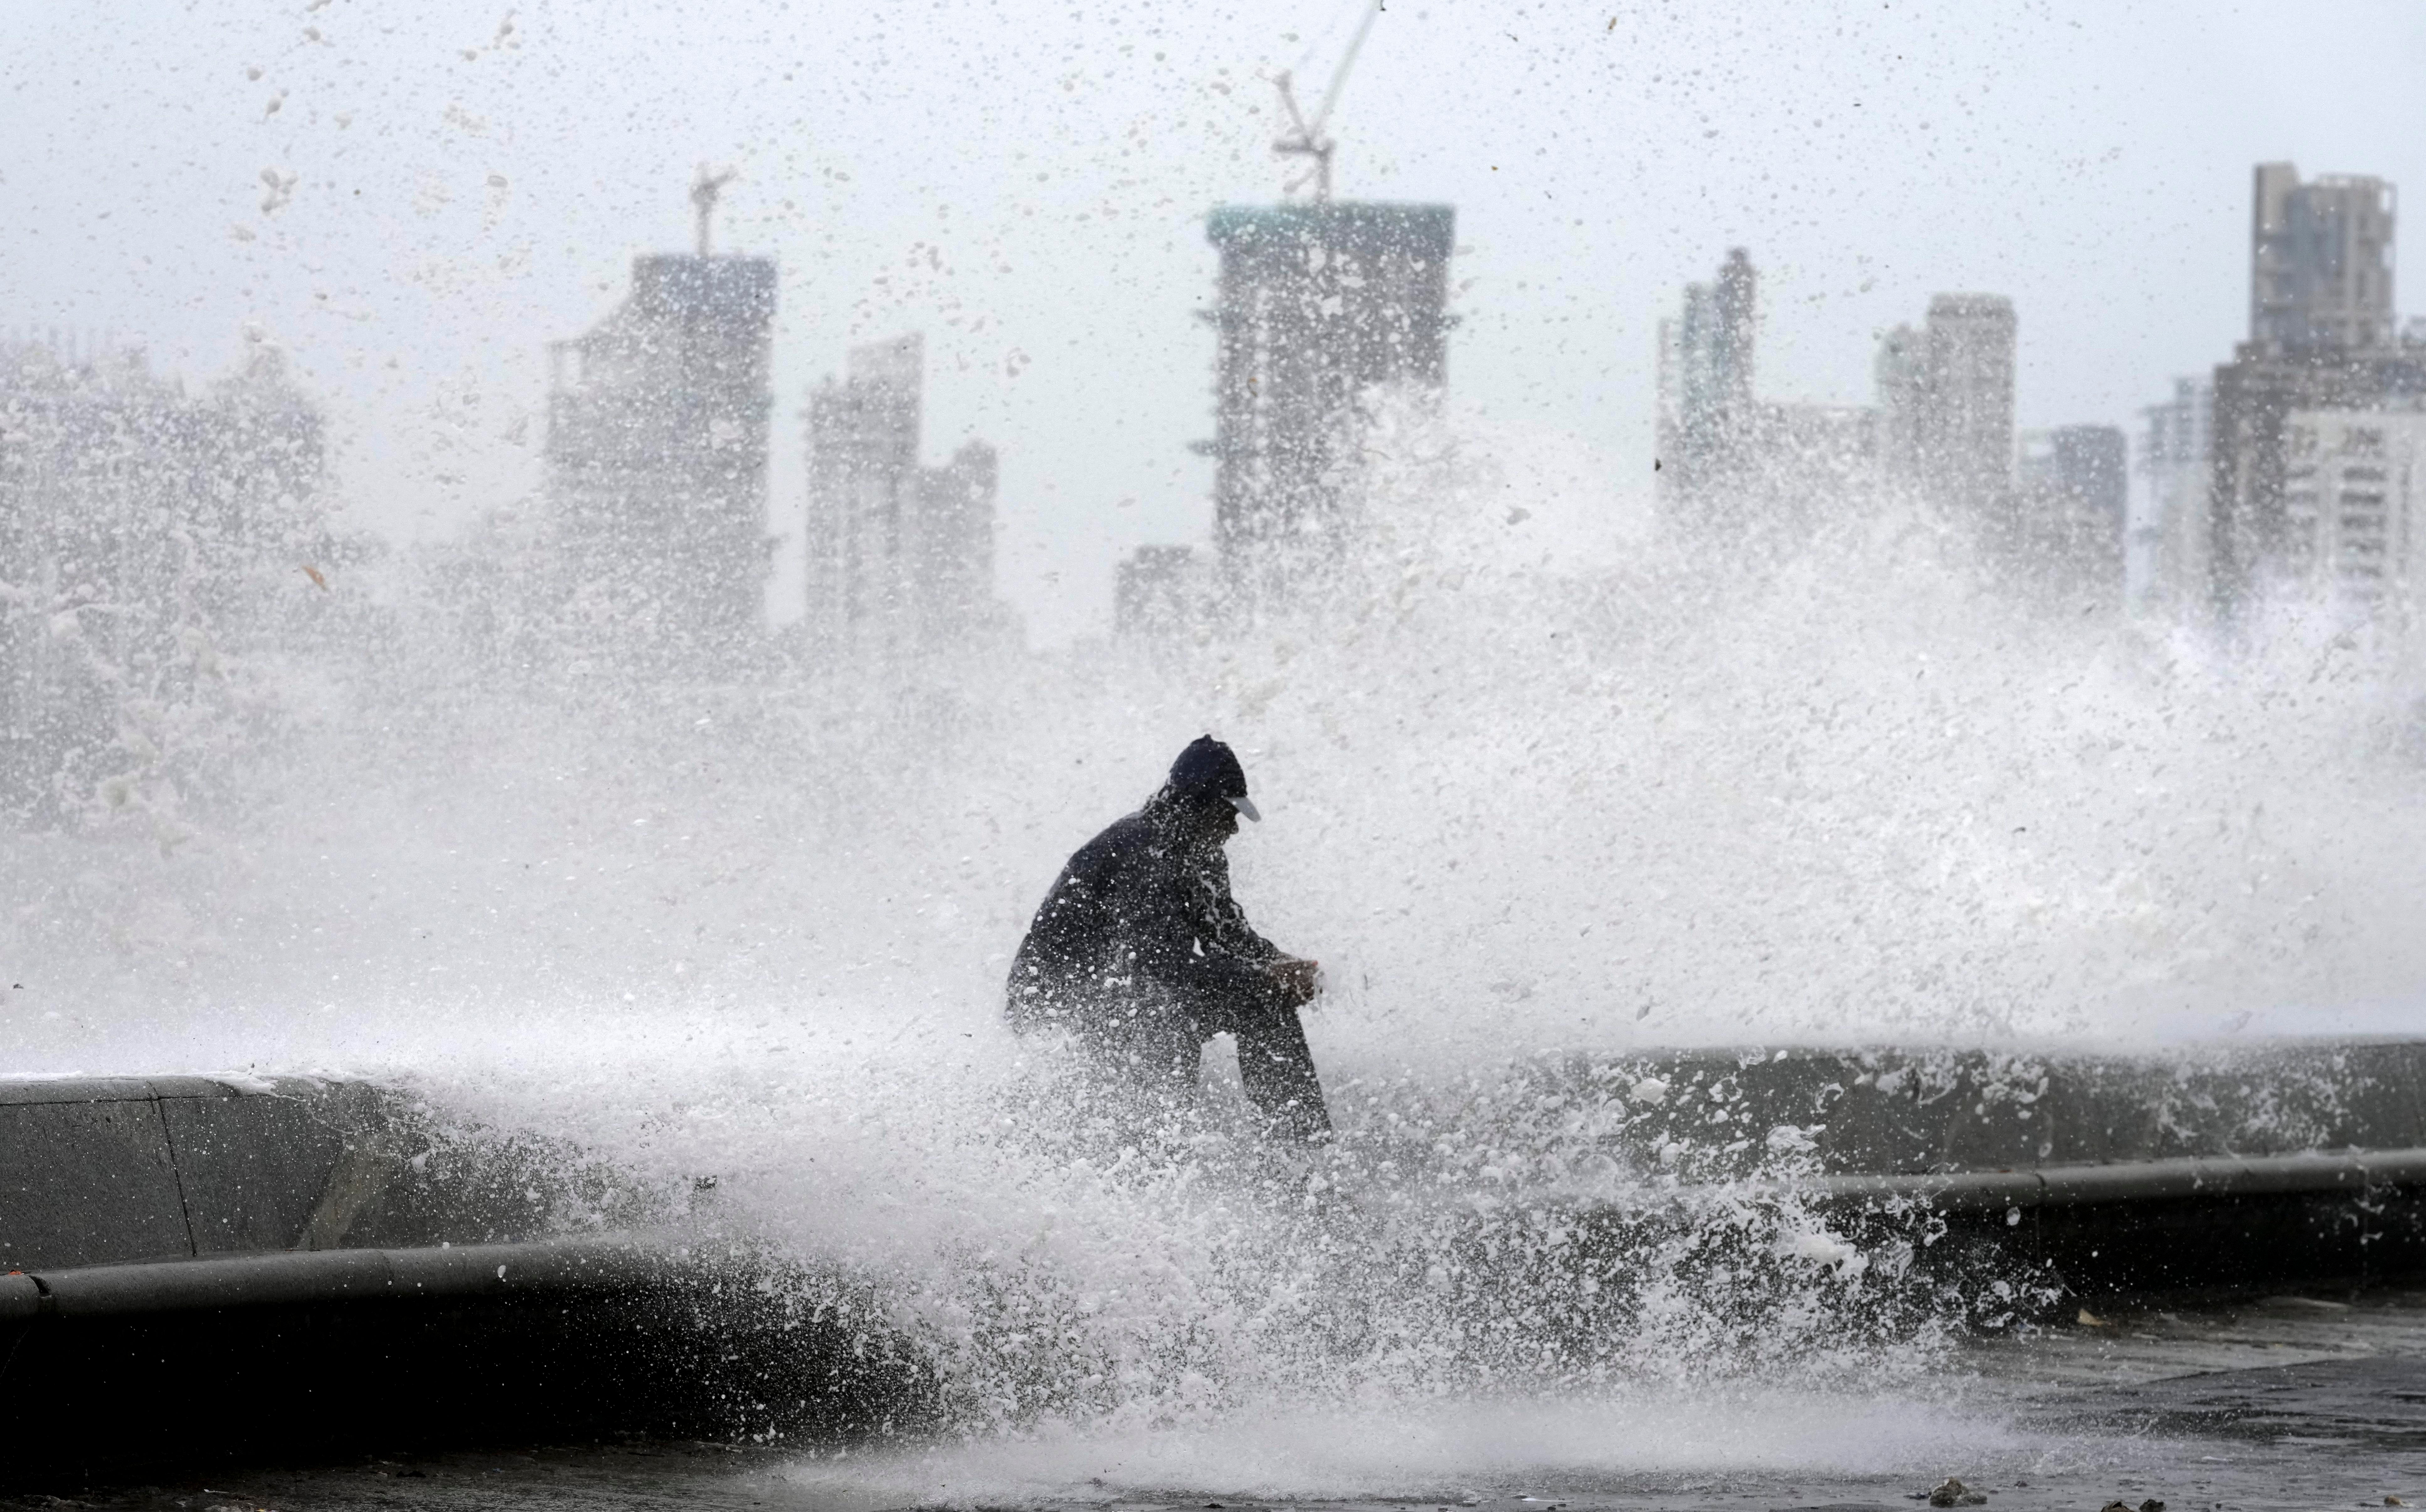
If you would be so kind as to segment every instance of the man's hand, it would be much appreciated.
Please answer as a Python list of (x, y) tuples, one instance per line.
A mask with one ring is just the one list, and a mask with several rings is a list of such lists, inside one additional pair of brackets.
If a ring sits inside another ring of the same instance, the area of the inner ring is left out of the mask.
[(1285, 1000), (1294, 1008), (1309, 1003), (1321, 991), (1322, 982), (1319, 963), (1310, 959), (1284, 958), (1269, 964), (1265, 970), (1279, 988)]

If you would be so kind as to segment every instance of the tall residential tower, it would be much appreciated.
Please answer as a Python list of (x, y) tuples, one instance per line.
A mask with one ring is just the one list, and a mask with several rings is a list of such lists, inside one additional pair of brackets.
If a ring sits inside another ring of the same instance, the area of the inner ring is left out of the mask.
[(2391, 344), (2394, 332), (2393, 247), (2396, 198), (2393, 186), (2375, 177), (2329, 175), (2304, 184), (2292, 163), (2261, 164), (2255, 171), (2252, 229), (2251, 343), (2267, 350), (2355, 349)]
[(552, 377), (547, 440), (548, 490), (563, 551), (574, 619), (618, 654), (648, 660), (720, 656), (740, 647), (760, 629), (772, 545), (766, 525), (766, 488), (771, 396), (768, 378), (777, 275), (772, 260), (746, 256), (662, 254), (636, 258), (628, 300), (590, 332), (551, 346)]
[(1454, 212), (1448, 205), (1324, 202), (1217, 209), (1208, 219), (1208, 237), (1221, 253), (1218, 297), (1211, 317), (1217, 329), (1215, 541), (1232, 587), (1256, 594), (1285, 594), (1302, 567), (1336, 551), (1348, 527), (1342, 501), (1376, 392), (1392, 388), (1437, 389), (1445, 382), (1448, 264), (1454, 243)]
[(997, 456), (985, 442), (968, 441), (941, 468), (922, 466), (923, 338), (913, 334), (851, 350), (841, 380), (827, 379), (808, 399), (807, 623), (814, 641), (842, 654), (931, 650), (961, 643), (1002, 619), (992, 591)]
[(1741, 481), (1755, 429), (1754, 364), (1755, 347), (1756, 280), (1746, 248), (1730, 249), (1715, 281), (1687, 285), (1680, 314), (1661, 321), (1658, 375), (1658, 429), (1659, 493), (1671, 508), (1705, 508)]
[(2070, 606), (2114, 610), (2125, 604), (2129, 488), (2129, 442), (2122, 428), (2097, 425), (2076, 425), (2021, 433), (2011, 546), (2027, 582)]
[(1933, 296), (1922, 328), (1898, 327), (1883, 336), (1875, 369), (1882, 413), (1881, 429), (1887, 468), (1942, 507), (1994, 519), (2006, 508), (2013, 479), (2015, 435), (2014, 389), (2016, 322), (2012, 300), (1997, 295), (1957, 293)]
[(2392, 276), (2396, 199), (2392, 186), (2370, 176), (2329, 176), (2304, 184), (2292, 164), (2259, 164), (2253, 175), (2250, 332), (2232, 361), (2215, 369), (2207, 536), (2208, 603), (2211, 613), (2230, 621), (2274, 582), (2307, 577), (2313, 555), (2300, 538), (2286, 493), (2294, 412), (2310, 412), (2309, 428), (2331, 425), (2330, 413), (2414, 410), (2426, 404), (2426, 346), (2396, 335)]

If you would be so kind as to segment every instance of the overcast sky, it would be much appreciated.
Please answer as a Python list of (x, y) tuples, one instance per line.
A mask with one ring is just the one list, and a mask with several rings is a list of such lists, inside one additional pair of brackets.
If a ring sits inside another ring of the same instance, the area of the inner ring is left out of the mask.
[[(347, 507), (398, 539), (437, 534), (537, 488), (546, 342), (581, 331), (622, 299), (633, 253), (688, 245), (688, 181), (702, 160), (735, 166), (719, 244), (782, 262), (771, 527), (799, 542), (801, 394), (855, 343), (918, 329), (929, 340), (929, 458), (977, 434), (1003, 451), (1003, 588), (1044, 642), (1106, 622), (1110, 561), (1134, 542), (1204, 538), (1211, 471), (1185, 443), (1209, 433), (1210, 334), (1189, 313), (1210, 298), (1207, 207), (1278, 196), (1272, 72), (1323, 79), (1361, 14), (1357, 3), (624, 3), (320, 0), (264, 5), (54, 0), (16, 8), (0, 57), (0, 330), (116, 332), (190, 378), (223, 371), (251, 326), (288, 348), (334, 417)], [(1656, 320), (1733, 245), (1747, 245), (1763, 277), (1760, 389), (1773, 398), (1865, 402), (1873, 336), (1950, 288), (2007, 293), (2019, 310), (2021, 423), (2125, 422), (2244, 334), (2249, 169), (2264, 158), (2426, 185), (2426, 7), (2416, 0), (2033, 4), (1484, 4), (1387, 0), (1334, 116), (1340, 196), (1450, 201), (1460, 221), (1450, 383), (1458, 402), (1505, 433), (1540, 432), (1615, 495), (1649, 488)]]

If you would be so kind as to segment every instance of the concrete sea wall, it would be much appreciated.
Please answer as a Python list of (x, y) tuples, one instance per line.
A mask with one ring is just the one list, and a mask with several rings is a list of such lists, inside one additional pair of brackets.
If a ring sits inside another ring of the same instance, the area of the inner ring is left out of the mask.
[(0, 1271), (72, 1267), (251, 1251), (332, 1247), (343, 1241), (362, 1205), (364, 1150), (377, 1117), (376, 1093), (365, 1086), (293, 1080), (240, 1085), (195, 1077), (0, 1082)]
[[(2025, 1270), (2055, 1295), (2206, 1295), (2365, 1284), (2426, 1275), (2426, 1043), (2404, 1040), (2209, 1043), (2132, 1054), (1922, 1047), (1772, 1047), (1541, 1058), (1510, 1076), (1481, 1075), (1423, 1090), (1383, 1089), (1385, 1101), (1429, 1095), (1437, 1103), (1410, 1129), (1455, 1129), (1461, 1150), (1535, 1151), (1536, 1169), (1499, 1172), (1542, 1188), (1580, 1187), (1577, 1205), (1617, 1226), (1718, 1193), (1804, 1201), (1857, 1238), (1884, 1242), (1919, 1235), (1935, 1264), (1982, 1275)], [(1593, 1198), (1597, 1168), (1616, 1173), (1609, 1199)]]
[[(448, 1124), (396, 1090), (346, 1082), (163, 1077), (0, 1082), (0, 1377), (22, 1452), (0, 1465), (0, 1483), (274, 1452), (577, 1438), (627, 1429), (725, 1437), (783, 1431), (882, 1434), (919, 1424), (937, 1397), (931, 1371), (848, 1284), (706, 1236), (684, 1190), (651, 1189), (568, 1144)], [(1918, 1246), (1951, 1276), (2030, 1276), (2036, 1295), (2057, 1298), (2331, 1286), (2426, 1274), (2426, 1042), (2374, 1041), (2204, 1047), (2129, 1056), (1923, 1048), (1771, 1048), (1535, 1059), (1447, 1081), (1334, 1088), (1342, 1122), (1379, 1149), (1394, 1136), (1623, 1179), (1578, 1182), (1568, 1198), (1611, 1272), (1707, 1195), (1809, 1204), (1859, 1244)]]
[(2130, 1054), (1943, 1048), (1754, 1048), (1546, 1059), (1502, 1095), (1501, 1118), (1594, 1122), (1594, 1137), (1653, 1168), (1684, 1161), (1688, 1175), (1707, 1179), (1748, 1173), (1771, 1162), (1779, 1141), (1808, 1151), (1816, 1172), (1832, 1176), (1913, 1175), (2334, 1150), (2426, 1149), (2426, 1040), (2211, 1043)]
[(0, 1270), (24, 1270), (260, 1252), (508, 1243), (664, 1228), (682, 1216), (681, 1194), (649, 1190), (570, 1145), (527, 1134), (469, 1130), (436, 1118), (403, 1093), (362, 1083), (296, 1078), (258, 1080), (158, 1077), (0, 1081)]
[(162, 1077), (0, 1082), (0, 1391), (11, 1402), (10, 1447), (0, 1455), (0, 1486), (71, 1486), (267, 1455), (401, 1451), (423, 1445), (563, 1440), (629, 1431), (730, 1438), (808, 1424), (850, 1437), (887, 1430), (917, 1412), (924, 1383), (917, 1363), (848, 1292), (685, 1225), (681, 1195), (649, 1190), (558, 1142), (446, 1125), (397, 1092), (359, 1083)]

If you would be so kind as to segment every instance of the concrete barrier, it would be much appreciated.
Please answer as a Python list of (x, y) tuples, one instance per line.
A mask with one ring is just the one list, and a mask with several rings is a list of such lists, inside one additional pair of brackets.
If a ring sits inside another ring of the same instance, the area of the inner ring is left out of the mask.
[(2426, 1149), (2402, 1150), (2158, 1160), (2088, 1166), (2052, 1166), (2015, 1170), (1947, 1172), (1923, 1175), (1834, 1175), (1781, 1184), (1838, 1199), (1878, 1202), (1905, 1198), (1941, 1212), (2026, 1212), (2042, 1207), (2206, 1197), (2228, 1198), (2324, 1193), (2354, 1194), (2426, 1183)]
[[(917, 1422), (938, 1383), (867, 1299), (744, 1251), (667, 1239), (688, 1194), (650, 1189), (566, 1144), (446, 1125), (396, 1093), (358, 1083), (169, 1078), (0, 1082), (0, 1375), (20, 1435), (44, 1454), (0, 1465), (0, 1480), (106, 1461), (122, 1469), (291, 1443), (364, 1447), (529, 1439), (635, 1429), (721, 1435), (814, 1427), (876, 1433)], [(1403, 1125), (1414, 1139), (1460, 1124), (1474, 1149), (1573, 1148), (1650, 1178), (1593, 1216), (1616, 1268), (1657, 1222), (1641, 1195), (1747, 1184), (1814, 1204), (1868, 1243), (1916, 1244), (1963, 1274), (1992, 1279), (2029, 1270), (2051, 1296), (2268, 1288), (2426, 1275), (2426, 1043), (2362, 1041), (2214, 1047), (2129, 1057), (1961, 1050), (1769, 1048), (1532, 1061), (1464, 1086), (1394, 1088), (1443, 1105)]]
[[(1544, 1057), (1455, 1078), (1338, 1089), (1336, 1108), (1387, 1156), (1392, 1139), (1408, 1143), (1402, 1165), (1420, 1170), (1441, 1139), (1460, 1150), (1513, 1152), (1531, 1165), (1513, 1178), (1578, 1194), (1561, 1200), (1623, 1246), (1681, 1221), (1712, 1198), (1802, 1202), (1866, 1246), (1918, 1246), (1925, 1265), (1991, 1280), (2029, 1275), (2034, 1294), (2100, 1298), (2366, 1284), (2426, 1276), (2426, 1043), (2400, 1039), (2208, 1044), (2130, 1054), (1926, 1047), (1766, 1047)], [(1605, 1179), (1609, 1197), (1586, 1196)]]
[(0, 1276), (0, 1323), (41, 1317), (83, 1319), (178, 1311), (383, 1301), (486, 1298), (581, 1292), (607, 1293), (646, 1288), (679, 1271), (686, 1258), (648, 1236), (607, 1237), (443, 1248), (332, 1250), (217, 1257), (178, 1263), (105, 1264)]
[(932, 1376), (848, 1284), (666, 1228), (676, 1205), (570, 1147), (529, 1136), (447, 1126), (394, 1093), (356, 1083), (154, 1078), (0, 1082), (0, 1390), (11, 1406), (0, 1487), (68, 1487), (302, 1450), (316, 1454), (587, 1438), (633, 1431), (732, 1439), (807, 1426), (856, 1437), (909, 1424), (932, 1393)]
[(243, 1084), (193, 1077), (0, 1081), (0, 1270), (84, 1265), (298, 1247), (315, 1237), (306, 1231), (349, 1152), (372, 1150), (392, 1119), (377, 1090), (362, 1084), (295, 1079)]
[[(1568, 1056), (1543, 1062), (1520, 1088), (1527, 1097), (1559, 1099), (1560, 1109), (1613, 1109), (1625, 1117), (1608, 1143), (1654, 1166), (1663, 1146), (1678, 1145), (1700, 1179), (1753, 1173), (1772, 1160), (1771, 1134), (1793, 1129), (1825, 1175), (1903, 1175), (2332, 1150), (2426, 1149), (2426, 1041), (2354, 1040), (2205, 1045), (2132, 1054), (1893, 1047), (1850, 1050), (1795, 1047), (1661, 1053), (1615, 1057)], [(1657, 1081), (1656, 1102), (1636, 1092)]]
[[(2206, 1046), (2132, 1056), (1946, 1049), (1787, 1047), (1543, 1059), (1498, 1083), (1430, 1122), (1551, 1122), (1630, 1167), (1689, 1185), (1748, 1180), (1789, 1180), (1832, 1201), (1922, 1202), (1943, 1213), (2402, 1190), (2426, 1184), (2426, 1042), (2376, 1040)], [(180, 1078), (0, 1082), (0, 1270), (33, 1271), (250, 1252), (483, 1245), (661, 1228), (678, 1215), (675, 1195), (643, 1189), (583, 1152), (539, 1139), (447, 1129), (398, 1095), (362, 1084), (293, 1079), (258, 1082)], [(1468, 1143), (1523, 1148), (1544, 1144), (1545, 1129), (1470, 1130)]]
[(108, 1265), (0, 1277), (0, 1391), (8, 1402), (7, 1448), (0, 1450), (0, 1489), (70, 1489), (100, 1483), (208, 1474), (217, 1465), (302, 1456), (316, 1459), (451, 1447), (575, 1441), (633, 1433), (731, 1440), (813, 1430), (849, 1441), (923, 1425), (935, 1394), (933, 1375), (867, 1309), (800, 1295), (797, 1276), (752, 1266), (750, 1257), (597, 1238), (437, 1249), (305, 1251)]
[(139, 1082), (0, 1084), (0, 1269), (16, 1270), (40, 1265), (79, 1265), (193, 1254), (194, 1248), (164, 1118), (148, 1084)]

